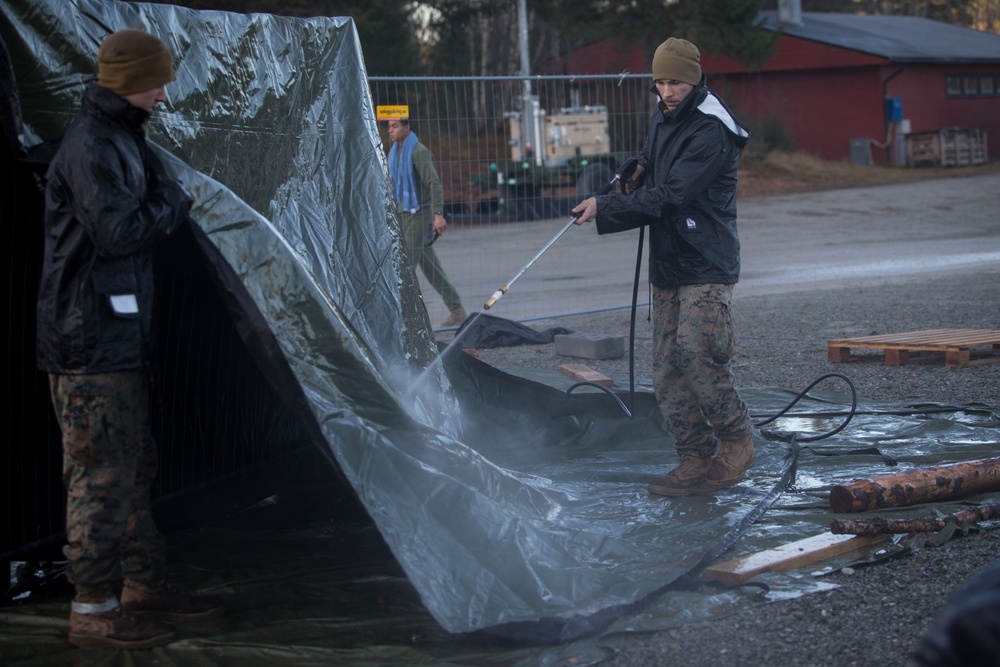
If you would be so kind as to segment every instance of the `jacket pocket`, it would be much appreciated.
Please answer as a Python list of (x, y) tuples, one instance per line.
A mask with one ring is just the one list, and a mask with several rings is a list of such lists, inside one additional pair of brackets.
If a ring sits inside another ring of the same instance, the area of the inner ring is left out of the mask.
[(687, 268), (697, 268), (705, 264), (700, 247), (705, 243), (705, 230), (702, 224), (690, 216), (673, 222), (678, 241), (677, 254), (677, 259), (679, 266)]
[(148, 305), (142, 303), (143, 294), (139, 292), (132, 258), (120, 258), (111, 261), (99, 262), (92, 274), (97, 313), (96, 321), (87, 327), (93, 331), (96, 338), (93, 342), (91, 356), (100, 367), (109, 367), (139, 358), (139, 350), (143, 340), (143, 314)]
[(140, 313), (138, 287), (131, 259), (121, 259), (111, 263), (95, 266), (92, 276), (95, 291), (99, 299), (104, 302), (114, 317), (129, 319), (138, 319)]

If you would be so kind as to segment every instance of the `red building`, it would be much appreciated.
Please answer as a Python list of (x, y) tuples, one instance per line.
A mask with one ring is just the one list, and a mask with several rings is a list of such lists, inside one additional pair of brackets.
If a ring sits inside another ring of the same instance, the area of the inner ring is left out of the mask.
[[(856, 159), (859, 144), (870, 148), (873, 162), (900, 162), (896, 139), (904, 132), (921, 133), (950, 127), (983, 129), (990, 155), (1000, 155), (1000, 36), (922, 18), (821, 13), (781, 14), (775, 11), (763, 11), (757, 23), (761, 29), (780, 32), (774, 56), (758, 71), (751, 71), (729, 56), (702, 53), (702, 64), (711, 88), (720, 94), (739, 116), (755, 123), (776, 120), (789, 131), (796, 148), (832, 160)], [(614, 50), (599, 44), (572, 55), (567, 66), (578, 72), (594, 71), (600, 57), (605, 71), (649, 71), (648, 59), (641, 70), (635, 69), (637, 49)]]

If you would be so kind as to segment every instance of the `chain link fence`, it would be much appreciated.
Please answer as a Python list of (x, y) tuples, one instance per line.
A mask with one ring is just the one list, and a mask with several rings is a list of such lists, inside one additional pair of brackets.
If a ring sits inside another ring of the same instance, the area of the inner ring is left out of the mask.
[[(654, 100), (649, 74), (505, 77), (369, 77), (369, 84), (375, 106), (408, 106), (412, 132), (432, 151), (443, 186), (450, 233), (434, 246), (445, 270), (465, 301), (478, 308), (482, 276), (492, 285), (485, 297), (516, 268), (498, 261), (491, 249), (516, 225), (543, 225), (555, 232), (571, 217), (570, 208), (613, 178), (615, 168), (641, 148)], [(540, 289), (533, 298), (519, 298), (516, 304), (506, 304), (502, 317), (521, 320), (620, 307), (630, 303), (630, 291), (602, 297), (589, 293), (565, 297)], [(421, 275), (424, 297), (433, 323), (444, 316), (444, 305)], [(380, 124), (384, 149), (390, 146), (385, 123)], [(538, 248), (524, 247), (522, 254), (526, 263)], [(481, 237), (482, 243), (469, 242), (468, 236)], [(463, 243), (452, 242), (455, 235), (463, 235)]]

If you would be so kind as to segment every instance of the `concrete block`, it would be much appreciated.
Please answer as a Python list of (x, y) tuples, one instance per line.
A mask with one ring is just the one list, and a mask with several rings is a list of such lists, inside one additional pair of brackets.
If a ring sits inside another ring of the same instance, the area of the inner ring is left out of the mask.
[(554, 335), (555, 350), (558, 355), (592, 359), (609, 359), (622, 357), (624, 353), (624, 337), (600, 334), (576, 333)]

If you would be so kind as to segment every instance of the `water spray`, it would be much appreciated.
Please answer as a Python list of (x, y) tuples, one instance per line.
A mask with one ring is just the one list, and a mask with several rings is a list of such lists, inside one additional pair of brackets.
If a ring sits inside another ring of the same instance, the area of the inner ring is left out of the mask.
[[(497, 290), (484, 304), (484, 310), (489, 310), (510, 288), (513, 283), (567, 231), (576, 223), (578, 216), (573, 216), (559, 232), (534, 255), (530, 261), (521, 268), (513, 278)], [(467, 321), (463, 323), (455, 337), (440, 353), (417, 377), (411, 385), (410, 393), (415, 392), (421, 386), (432, 369), (440, 365), (447, 354), (458, 345), (459, 341), (471, 330), (471, 326), (482, 313), (476, 312)], [(607, 194), (619, 183), (631, 176), (638, 164), (637, 158), (629, 158), (617, 169), (613, 178), (602, 186), (593, 196)], [(622, 405), (626, 413), (631, 417), (631, 413)], [(578, 383), (571, 390), (581, 385), (590, 383)], [(598, 385), (593, 385), (603, 390), (607, 389)]]
[[(489, 310), (510, 288), (515, 281), (530, 267), (577, 222), (578, 216), (574, 216), (566, 223), (562, 229), (539, 250), (508, 282), (495, 291), (483, 305), (484, 310)], [(618, 182), (629, 177), (633, 172), (638, 164), (636, 158), (629, 158), (617, 169), (613, 178), (602, 186), (594, 196), (604, 195), (611, 191)]]

